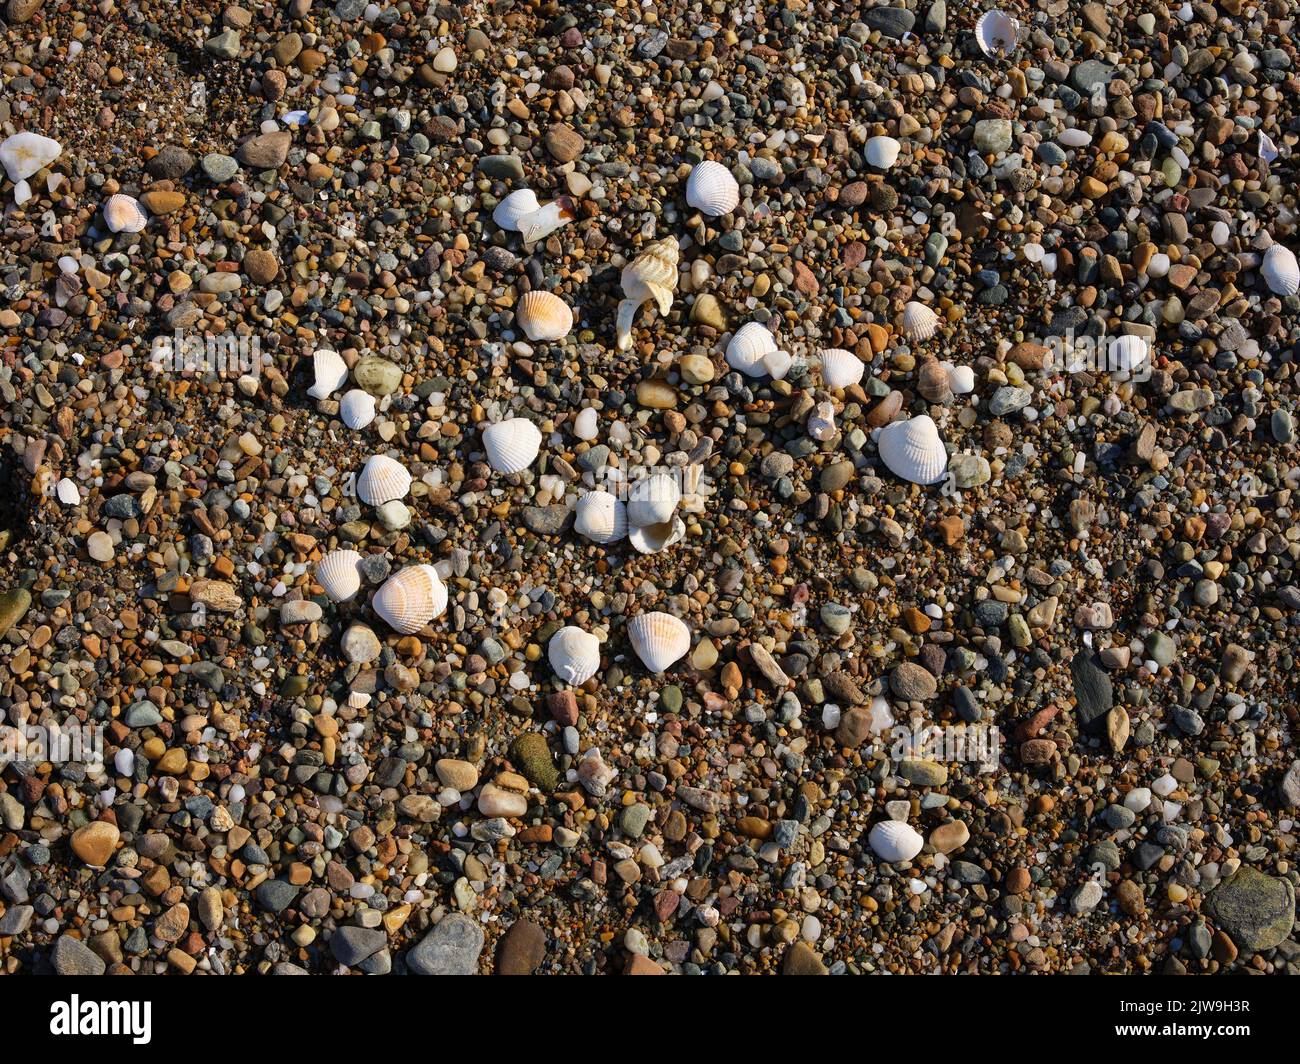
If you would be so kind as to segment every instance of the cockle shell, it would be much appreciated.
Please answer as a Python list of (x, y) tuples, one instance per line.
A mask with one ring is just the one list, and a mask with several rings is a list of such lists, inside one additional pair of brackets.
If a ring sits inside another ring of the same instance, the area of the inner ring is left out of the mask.
[(360, 569), (362, 556), (359, 552), (349, 549), (339, 549), (327, 553), (316, 565), (315, 578), (330, 599), (335, 602), (349, 601), (360, 589), (362, 580)]
[(373, 396), (361, 389), (351, 389), (341, 397), (339, 405), (339, 416), (348, 427), (355, 430), (366, 427), (373, 421), (376, 413), (376, 400)]
[(624, 503), (611, 493), (603, 490), (598, 490), (585, 493), (579, 498), (575, 510), (575, 531), (586, 538), (602, 545), (618, 541), (627, 534), (628, 524)]
[(7, 137), (0, 145), (0, 159), (10, 180), (16, 183), (31, 177), (58, 159), (62, 151), (61, 145), (50, 138), (28, 131), (23, 131)]
[(865, 364), (852, 352), (838, 348), (825, 348), (820, 353), (823, 383), (829, 390), (839, 390), (860, 383), (865, 371)]
[(806, 424), (806, 430), (809, 437), (820, 442), (828, 442), (836, 436), (836, 429), (833, 404), (829, 402), (823, 402), (816, 405)]
[(532, 190), (524, 188), (510, 193), (500, 201), (494, 210), (492, 217), (495, 224), (503, 230), (518, 231), (521, 219), (539, 210), (541, 205)]
[(905, 305), (903, 313), (903, 331), (910, 340), (919, 341), (929, 339), (938, 329), (940, 320), (938, 315), (929, 307), (924, 304), (914, 301), (910, 301)]
[(618, 350), (625, 351), (631, 348), (631, 328), (638, 310), (644, 302), (654, 301), (661, 315), (666, 317), (671, 310), (678, 273), (679, 250), (676, 238), (668, 237), (654, 243), (622, 269), (621, 286), (626, 297), (619, 303), (616, 328)]
[(902, 146), (899, 141), (891, 137), (885, 136), (876, 136), (867, 141), (865, 148), (865, 158), (870, 165), (878, 169), (890, 169), (897, 160)]
[(142, 205), (132, 197), (122, 194), (115, 194), (106, 201), (103, 207), (105, 223), (111, 232), (133, 234), (141, 232), (147, 226), (148, 216)]
[(917, 484), (926, 485), (936, 483), (944, 478), (948, 462), (947, 454), (934, 421), (926, 414), (903, 421), (894, 422), (881, 429), (877, 438), (878, 453), (886, 467), (901, 478)]
[(733, 335), (726, 348), (725, 359), (729, 366), (749, 376), (761, 376), (766, 371), (762, 363), (767, 356), (777, 351), (778, 347), (771, 331), (763, 323), (752, 321), (741, 326)]
[(600, 665), (600, 642), (597, 637), (575, 626), (565, 626), (552, 636), (547, 646), (548, 660), (555, 675), (569, 685), (580, 686), (598, 670)]
[(365, 464), (357, 479), (356, 490), (361, 501), (373, 506), (378, 506), (391, 501), (402, 499), (410, 489), (411, 477), (408, 471), (397, 461), (385, 455), (373, 455)]
[(555, 294), (542, 290), (533, 290), (525, 293), (519, 300), (516, 309), (516, 321), (530, 341), (557, 341), (563, 339), (573, 327), (573, 314), (569, 307)]
[(633, 526), (644, 526), (662, 523), (671, 518), (680, 500), (681, 493), (677, 478), (667, 473), (656, 473), (637, 480), (630, 486), (626, 508), (629, 524)]
[(394, 631), (405, 635), (414, 634), (445, 611), (447, 603), (447, 591), (435, 568), (429, 565), (413, 565), (402, 569), (388, 578), (375, 595), (372, 604), (375, 611)]
[(538, 455), (543, 435), (534, 423), (524, 418), (512, 418), (488, 426), (482, 433), (483, 444), (490, 467), (498, 473), (511, 474), (519, 472), (528, 467)]
[(692, 170), (686, 185), (686, 199), (690, 206), (711, 217), (719, 217), (730, 213), (738, 205), (740, 197), (739, 186), (731, 171), (725, 166), (715, 161), (705, 160), (696, 165)]
[(686, 525), (680, 517), (673, 516), (663, 522), (632, 527), (628, 533), (629, 542), (640, 554), (654, 554), (675, 544), (685, 537)]
[(543, 239), (576, 218), (576, 205), (574, 200), (567, 196), (562, 196), (519, 218), (517, 223), (519, 231), (525, 243), (534, 243)]
[(313, 355), (313, 364), (314, 384), (308, 391), (308, 395), (319, 400), (326, 399), (346, 383), (350, 371), (348, 365), (337, 352), (327, 349), (319, 349)]
[(893, 820), (884, 820), (876, 824), (869, 833), (868, 842), (875, 855), (887, 863), (909, 862), (919, 854), (924, 846), (924, 839), (917, 831), (903, 821)]
[(628, 635), (632, 646), (638, 657), (651, 672), (661, 673), (689, 652), (691, 639), (690, 632), (684, 622), (669, 614), (655, 611), (640, 614), (632, 618), (627, 624)]
[(1284, 296), (1294, 295), (1300, 288), (1300, 266), (1294, 253), (1281, 244), (1274, 244), (1265, 253), (1261, 268), (1261, 273), (1270, 290), (1276, 294)]
[(1000, 10), (994, 9), (983, 14), (976, 24), (975, 33), (978, 44), (984, 54), (991, 57), (1008, 56), (1016, 49), (1020, 31), (1020, 23)]
[(1147, 340), (1141, 336), (1125, 334), (1116, 338), (1109, 345), (1108, 354), (1109, 368), (1122, 374), (1131, 373), (1144, 365), (1149, 355), (1149, 345)]

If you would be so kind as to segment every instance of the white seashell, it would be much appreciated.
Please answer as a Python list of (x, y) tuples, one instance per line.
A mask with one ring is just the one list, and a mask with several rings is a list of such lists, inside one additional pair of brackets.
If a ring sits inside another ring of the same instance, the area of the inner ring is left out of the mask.
[(385, 455), (375, 455), (368, 459), (357, 479), (356, 490), (361, 501), (373, 506), (378, 506), (391, 501), (403, 499), (411, 487), (411, 475), (399, 462)]
[(308, 395), (319, 400), (326, 399), (346, 383), (349, 375), (349, 369), (345, 361), (337, 352), (327, 349), (320, 349), (313, 354), (314, 385), (308, 389)]
[(141, 232), (147, 226), (148, 216), (142, 205), (132, 197), (122, 194), (110, 196), (103, 206), (104, 221), (111, 232), (133, 234)]
[(822, 402), (817, 405), (806, 423), (806, 430), (809, 437), (820, 442), (828, 442), (836, 436), (836, 429), (833, 404), (829, 402)]
[(563, 196), (518, 219), (518, 228), (525, 243), (534, 243), (543, 239), (576, 218), (576, 206), (574, 200), (567, 196)]
[(949, 388), (954, 395), (968, 394), (974, 390), (976, 381), (973, 367), (966, 365), (957, 366), (945, 361), (942, 366), (947, 370), (949, 379)]
[(67, 478), (63, 478), (56, 484), (56, 494), (60, 503), (70, 506), (78, 505), (81, 500), (80, 492), (75, 482)]
[(388, 578), (375, 595), (372, 604), (375, 611), (390, 627), (401, 634), (407, 635), (415, 633), (445, 611), (448, 591), (432, 565), (413, 565), (402, 569)]
[(690, 206), (711, 217), (719, 217), (730, 213), (738, 205), (740, 197), (739, 185), (729, 169), (718, 162), (707, 160), (701, 162), (694, 167), (687, 181), (686, 198)]
[(763, 357), (761, 364), (763, 370), (774, 380), (784, 380), (793, 364), (793, 357), (787, 352), (778, 350), (769, 353)]
[(657, 524), (670, 520), (681, 498), (680, 488), (676, 478), (668, 473), (656, 473), (633, 482), (629, 490), (626, 510), (629, 524), (633, 526), (644, 526)]
[(823, 383), (829, 390), (840, 390), (859, 383), (865, 372), (865, 363), (853, 353), (844, 349), (828, 348), (820, 352)]
[(920, 853), (924, 846), (924, 840), (918, 832), (905, 822), (896, 820), (886, 820), (877, 823), (871, 830), (867, 839), (871, 849), (880, 859), (890, 864), (911, 861)]
[(683, 520), (679, 517), (674, 516), (664, 522), (631, 527), (628, 533), (629, 542), (640, 554), (654, 554), (676, 544), (684, 538), (686, 529)]
[(725, 361), (732, 368), (750, 376), (759, 376), (764, 373), (763, 362), (764, 358), (778, 350), (777, 344), (770, 330), (762, 323), (751, 321), (738, 328), (728, 343), (725, 353)]
[(885, 466), (902, 479), (918, 484), (927, 485), (936, 483), (944, 478), (949, 458), (934, 422), (927, 414), (904, 421), (896, 421), (881, 429), (877, 438), (878, 452)]
[(575, 532), (600, 545), (615, 542), (627, 535), (628, 523), (624, 503), (607, 491), (597, 490), (583, 494), (578, 500), (575, 511)]
[(916, 301), (910, 301), (905, 305), (903, 315), (903, 331), (910, 340), (921, 341), (930, 338), (938, 329), (940, 320), (938, 315), (929, 307)]
[(666, 317), (671, 312), (678, 274), (679, 248), (675, 238), (668, 237), (654, 243), (625, 267), (621, 274), (621, 286), (626, 297), (618, 305), (616, 329), (618, 351), (625, 351), (631, 348), (631, 327), (639, 309), (645, 302), (654, 301), (661, 316)]
[(374, 396), (361, 389), (353, 389), (345, 393), (339, 404), (339, 416), (350, 429), (361, 429), (373, 422), (376, 412), (376, 401)]
[(901, 148), (900, 142), (892, 137), (884, 136), (876, 136), (868, 140), (865, 147), (865, 158), (870, 165), (878, 169), (888, 169), (892, 167), (898, 158)]
[(316, 565), (315, 578), (330, 599), (335, 602), (349, 601), (360, 589), (362, 580), (360, 568), (362, 556), (359, 552), (349, 549), (339, 549), (327, 553)]
[(976, 24), (975, 30), (976, 38), (980, 48), (987, 57), (1003, 57), (1011, 55), (1017, 47), (1020, 30), (1020, 22), (999, 10), (993, 9), (982, 15)]
[(547, 646), (548, 660), (555, 675), (569, 685), (580, 686), (596, 673), (600, 665), (600, 642), (597, 637), (575, 626), (566, 626), (552, 636)]
[(499, 473), (511, 474), (519, 472), (528, 467), (537, 456), (542, 438), (541, 432), (535, 424), (525, 418), (513, 418), (490, 425), (483, 430), (482, 437), (488, 461), (493, 470)]
[(50, 138), (28, 131), (23, 131), (10, 136), (0, 143), (0, 159), (10, 180), (15, 183), (31, 177), (58, 159), (62, 151), (61, 145)]
[(585, 441), (590, 441), (598, 438), (598, 413), (594, 407), (585, 407), (575, 418), (573, 424), (573, 433), (576, 438)]
[(1092, 142), (1092, 135), (1085, 130), (1072, 127), (1062, 130), (1056, 139), (1059, 145), (1069, 148), (1078, 148), (1086, 146)]
[(493, 212), (492, 219), (497, 226), (506, 231), (519, 231), (521, 219), (539, 210), (541, 205), (532, 190), (526, 188), (512, 192), (501, 200)]
[(516, 322), (531, 341), (557, 341), (563, 339), (573, 327), (573, 314), (569, 307), (556, 294), (541, 290), (532, 290), (524, 294), (519, 300), (515, 312)]
[(634, 650), (647, 669), (656, 673), (663, 672), (690, 651), (691, 636), (688, 627), (679, 619), (669, 614), (657, 611), (639, 614), (627, 622), (628, 637)]
[(365, 692), (359, 691), (350, 691), (346, 700), (346, 704), (349, 708), (358, 709), (363, 709), (371, 702), (371, 695)]
[(1261, 269), (1261, 273), (1270, 290), (1276, 294), (1284, 296), (1294, 295), (1300, 288), (1300, 266), (1294, 253), (1280, 244), (1274, 244), (1265, 253)]
[(1257, 154), (1260, 159), (1267, 164), (1271, 163), (1279, 157), (1279, 151), (1276, 145), (1270, 137), (1261, 130), (1259, 133)]
[(1113, 339), (1108, 348), (1109, 368), (1123, 374), (1131, 373), (1146, 363), (1149, 353), (1149, 345), (1147, 340), (1137, 335), (1123, 335)]

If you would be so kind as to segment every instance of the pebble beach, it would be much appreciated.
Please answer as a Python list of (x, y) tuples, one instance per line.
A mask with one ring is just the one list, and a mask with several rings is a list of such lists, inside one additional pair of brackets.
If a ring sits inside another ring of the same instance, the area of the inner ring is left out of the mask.
[(1300, 339), (1300, 91), (1294, 2), (1020, 2), (568, 2), (0, 0), (0, 974), (230, 975), (1300, 974), (1300, 781), (1297, 356)]

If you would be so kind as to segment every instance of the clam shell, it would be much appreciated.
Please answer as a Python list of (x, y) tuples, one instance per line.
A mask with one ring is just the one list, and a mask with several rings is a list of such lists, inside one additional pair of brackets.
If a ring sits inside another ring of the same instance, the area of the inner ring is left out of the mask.
[(29, 131), (22, 131), (7, 137), (0, 145), (0, 159), (10, 180), (15, 183), (31, 177), (58, 159), (62, 151), (61, 145), (52, 139)]
[(1300, 266), (1294, 253), (1281, 244), (1274, 244), (1265, 253), (1261, 269), (1261, 273), (1270, 290), (1276, 294), (1284, 296), (1294, 295), (1300, 288)]
[(730, 170), (725, 166), (715, 161), (705, 160), (696, 165), (692, 170), (686, 185), (686, 199), (690, 206), (711, 217), (719, 217), (730, 213), (738, 205), (740, 197), (739, 185)]
[(519, 472), (528, 467), (537, 456), (542, 439), (542, 434), (536, 425), (524, 418), (512, 418), (488, 426), (482, 433), (483, 445), (491, 468), (498, 473), (511, 474)]
[(120, 193), (109, 197), (103, 207), (105, 223), (111, 232), (133, 234), (141, 232), (147, 226), (148, 216), (143, 206), (132, 197)]
[(861, 359), (851, 352), (841, 348), (828, 348), (822, 350), (820, 354), (823, 383), (827, 389), (838, 390), (860, 383), (866, 368)]
[(536, 243), (576, 218), (576, 204), (570, 197), (562, 196), (530, 213), (525, 215), (518, 220), (518, 228), (525, 243)]
[(680, 500), (681, 494), (677, 479), (668, 473), (655, 473), (635, 481), (629, 489), (626, 509), (628, 522), (633, 526), (645, 526), (661, 523), (671, 518)]
[(678, 274), (679, 248), (675, 238), (668, 237), (654, 243), (622, 269), (620, 280), (625, 297), (619, 304), (616, 324), (617, 346), (621, 352), (631, 348), (631, 326), (639, 309), (644, 302), (654, 301), (661, 315), (666, 317), (671, 312)]
[(876, 136), (868, 140), (865, 147), (865, 156), (868, 163), (878, 169), (890, 169), (897, 160), (902, 146), (899, 141), (891, 137), (885, 136)]
[(327, 398), (346, 383), (350, 371), (345, 361), (337, 352), (327, 349), (319, 349), (313, 355), (313, 366), (314, 382), (312, 387), (308, 389), (308, 395), (315, 399), (322, 400)]
[(729, 366), (749, 376), (759, 376), (766, 372), (763, 366), (763, 359), (778, 350), (777, 344), (770, 330), (760, 322), (751, 321), (741, 326), (733, 335), (726, 348), (725, 359)]
[(569, 685), (579, 686), (596, 673), (600, 665), (600, 642), (597, 637), (575, 626), (566, 626), (554, 634), (547, 645), (548, 660), (555, 675)]
[(1017, 47), (1020, 29), (1020, 22), (999, 10), (993, 9), (982, 15), (976, 24), (975, 31), (976, 39), (981, 50), (987, 57), (1003, 57), (1011, 55)]
[(886, 820), (878, 823), (871, 829), (868, 838), (869, 847), (881, 860), (891, 864), (911, 861), (920, 853), (924, 846), (924, 840), (918, 832), (905, 822), (896, 820)]
[(673, 516), (664, 522), (633, 527), (628, 531), (628, 540), (640, 554), (653, 554), (663, 550), (679, 542), (685, 535), (685, 524), (680, 517)]
[(1135, 335), (1124, 335), (1114, 338), (1108, 348), (1109, 369), (1125, 374), (1133, 372), (1145, 364), (1149, 355), (1149, 344), (1145, 338)]
[(503, 230), (519, 231), (521, 219), (539, 210), (541, 205), (532, 190), (524, 188), (510, 193), (499, 202), (493, 212), (492, 218), (494, 223)]
[(360, 589), (362, 580), (359, 566), (363, 558), (359, 552), (349, 549), (339, 549), (327, 553), (317, 564), (315, 570), (315, 578), (330, 599), (335, 602), (349, 601)]
[(690, 631), (683, 621), (669, 614), (655, 611), (639, 614), (627, 622), (628, 635), (633, 649), (646, 668), (655, 673), (663, 672), (689, 652), (691, 640)]
[(530, 341), (557, 341), (563, 339), (573, 327), (573, 313), (564, 301), (550, 291), (534, 290), (525, 293), (518, 302), (515, 314), (517, 323)]
[(948, 457), (936, 425), (928, 415), (921, 415), (905, 421), (896, 421), (881, 429), (877, 438), (878, 452), (885, 466), (902, 479), (921, 485), (935, 484), (944, 478), (948, 462)]
[(615, 542), (627, 535), (628, 523), (624, 504), (611, 493), (602, 490), (584, 493), (578, 500), (575, 511), (575, 532), (600, 545)]
[(357, 479), (356, 490), (361, 501), (373, 506), (378, 506), (391, 501), (403, 499), (411, 487), (411, 475), (399, 462), (385, 455), (373, 455), (365, 464)]
[(402, 569), (388, 578), (375, 595), (372, 604), (375, 611), (394, 631), (406, 635), (414, 634), (443, 612), (447, 604), (447, 590), (432, 565), (414, 565)]
[(947, 369), (949, 377), (949, 387), (954, 395), (968, 394), (974, 390), (976, 381), (973, 367), (966, 365), (955, 365), (945, 361), (943, 365)]
[(940, 320), (938, 315), (929, 307), (924, 304), (914, 301), (910, 301), (905, 305), (903, 313), (903, 332), (910, 340), (919, 341), (929, 339), (938, 329)]
[(348, 427), (355, 430), (364, 428), (373, 421), (376, 413), (376, 400), (373, 396), (361, 389), (351, 389), (341, 397), (339, 405), (339, 416)]

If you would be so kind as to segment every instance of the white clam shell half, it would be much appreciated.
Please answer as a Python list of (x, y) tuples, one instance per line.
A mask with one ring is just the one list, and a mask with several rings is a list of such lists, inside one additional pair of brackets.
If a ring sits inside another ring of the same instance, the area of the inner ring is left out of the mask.
[(650, 672), (660, 673), (665, 671), (689, 652), (691, 640), (690, 631), (684, 622), (670, 614), (654, 611), (636, 615), (627, 624), (628, 636), (634, 651), (645, 666)]
[(339, 417), (350, 429), (359, 430), (370, 424), (376, 416), (376, 398), (362, 389), (351, 389), (341, 397), (339, 405)]
[(566, 626), (552, 636), (547, 646), (548, 660), (555, 675), (570, 686), (579, 686), (596, 673), (600, 665), (600, 642), (597, 637), (576, 626)]
[(315, 578), (330, 599), (335, 602), (344, 602), (354, 597), (360, 589), (362, 581), (360, 566), (363, 557), (359, 552), (349, 549), (339, 549), (327, 553), (316, 565)]
[(871, 830), (868, 837), (868, 843), (873, 852), (883, 861), (892, 864), (912, 861), (924, 848), (924, 839), (914, 828), (902, 821), (894, 820), (887, 820), (877, 823)]
[(414, 565), (402, 569), (388, 578), (375, 595), (372, 604), (375, 611), (394, 631), (406, 635), (414, 634), (445, 611), (447, 603), (447, 589), (432, 565)]
[(604, 545), (621, 540), (628, 532), (628, 522), (624, 503), (611, 493), (603, 490), (586, 492), (578, 499), (575, 510), (575, 531), (593, 542)]
[(365, 464), (357, 479), (357, 494), (363, 503), (374, 506), (401, 499), (407, 494), (411, 485), (411, 476), (402, 464), (385, 455), (373, 455)]
[(494, 209), (492, 217), (495, 224), (502, 229), (509, 231), (518, 231), (521, 219), (539, 210), (540, 204), (532, 190), (526, 188), (514, 191), (503, 198)]
[(483, 430), (482, 437), (484, 448), (489, 464), (494, 471), (505, 474), (517, 473), (525, 469), (536, 459), (542, 440), (541, 431), (534, 423), (524, 418), (511, 418), (488, 426)]
[(929, 415), (921, 415), (905, 421), (896, 421), (881, 429), (877, 438), (878, 453), (887, 468), (902, 479), (921, 485), (931, 485), (943, 479), (947, 470), (948, 457), (937, 427)]
[(1011, 55), (1017, 48), (1020, 31), (1020, 22), (1000, 10), (994, 9), (983, 14), (976, 23), (975, 32), (977, 42), (982, 52), (988, 57), (1005, 57)]
[(1300, 266), (1294, 253), (1288, 248), (1279, 244), (1274, 244), (1265, 253), (1261, 268), (1261, 273), (1269, 289), (1275, 294), (1285, 296), (1295, 295), (1300, 288)]
[(866, 366), (856, 354), (841, 348), (829, 348), (821, 350), (820, 354), (823, 384), (830, 390), (840, 390), (858, 384), (864, 375)]
[(711, 160), (705, 160), (696, 165), (689, 176), (686, 188), (686, 198), (689, 205), (710, 217), (719, 217), (728, 214), (736, 208), (740, 199), (739, 185), (731, 172), (726, 166)]

